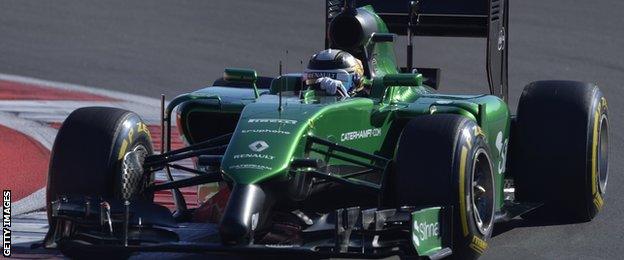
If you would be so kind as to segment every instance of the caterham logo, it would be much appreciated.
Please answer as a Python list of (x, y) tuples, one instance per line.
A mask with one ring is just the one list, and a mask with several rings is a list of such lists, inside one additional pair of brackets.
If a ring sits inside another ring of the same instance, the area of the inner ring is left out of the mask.
[(250, 149), (255, 152), (260, 152), (265, 150), (270, 147), (269, 146), (265, 141), (256, 141), (252, 143), (249, 146)]
[(354, 140), (359, 139), (363, 139), (373, 137), (377, 137), (381, 135), (381, 129), (379, 128), (372, 128), (370, 129), (366, 129), (362, 130), (343, 133), (340, 135), (341, 139), (341, 142)]

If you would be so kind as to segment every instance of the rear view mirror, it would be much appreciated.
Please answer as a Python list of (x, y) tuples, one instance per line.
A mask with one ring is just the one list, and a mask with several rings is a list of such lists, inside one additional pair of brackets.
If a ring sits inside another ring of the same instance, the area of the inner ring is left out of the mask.
[(405, 73), (402, 73), (398, 74), (389, 74), (384, 76), (383, 79), (383, 84), (385, 87), (394, 86), (421, 86), (423, 81), (422, 75), (420, 74)]
[(256, 82), (257, 78), (257, 73), (256, 71), (252, 69), (230, 68), (226, 68), (224, 72), (223, 79), (227, 81), (243, 82), (252, 83), (252, 84)]
[(230, 68), (226, 68), (224, 72), (223, 78), (225, 81), (249, 83), (253, 89), (255, 98), (259, 98), (259, 92), (256, 83), (258, 77), (256, 71), (252, 69)]
[(441, 74), (441, 69), (439, 68), (416, 68), (411, 70), (413, 71), (408, 71), (407, 67), (403, 67), (399, 69), (403, 73), (419, 73), (423, 75), (423, 84), (437, 90), (439, 89)]
[(373, 33), (371, 37), (371, 41), (375, 43), (386, 42), (393, 42), (396, 36), (395, 34), (389, 33)]

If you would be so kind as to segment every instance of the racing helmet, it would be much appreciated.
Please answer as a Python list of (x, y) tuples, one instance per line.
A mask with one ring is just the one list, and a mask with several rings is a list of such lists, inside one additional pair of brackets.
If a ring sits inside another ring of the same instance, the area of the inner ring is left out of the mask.
[(325, 77), (331, 78), (335, 80), (340, 80), (349, 92), (358, 88), (362, 80), (364, 73), (362, 62), (349, 53), (348, 52), (336, 49), (327, 49), (314, 54), (311, 58), (303, 75), (303, 84), (305, 88), (316, 87), (318, 79)]

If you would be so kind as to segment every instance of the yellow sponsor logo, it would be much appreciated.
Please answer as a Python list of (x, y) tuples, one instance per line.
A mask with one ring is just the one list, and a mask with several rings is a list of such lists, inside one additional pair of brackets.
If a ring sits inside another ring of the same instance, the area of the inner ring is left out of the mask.
[(599, 193), (595, 193), (594, 196), (593, 202), (597, 209), (602, 209), (604, 202), (602, 197)]
[(476, 236), (473, 236), (472, 240), (469, 246), (472, 249), (476, 252), (480, 254), (483, 254), (485, 250), (486, 250), (488, 246), (487, 242)]
[(146, 134), (148, 138), (152, 138), (147, 125), (142, 122), (137, 122), (136, 125), (136, 131), (135, 128), (130, 128), (128, 131), (127, 138), (124, 138), (118, 154), (118, 160), (121, 160), (125, 155), (127, 151), (129, 144), (131, 144), (134, 139), (135, 132), (136, 133), (142, 133)]
[(137, 125), (137, 132), (142, 132), (148, 135), (149, 136), (151, 136), (150, 132), (147, 126), (147, 125), (142, 122), (138, 122)]
[(602, 98), (601, 96), (600, 105), (603, 110), (607, 110), (608, 108), (607, 101), (603, 96)]

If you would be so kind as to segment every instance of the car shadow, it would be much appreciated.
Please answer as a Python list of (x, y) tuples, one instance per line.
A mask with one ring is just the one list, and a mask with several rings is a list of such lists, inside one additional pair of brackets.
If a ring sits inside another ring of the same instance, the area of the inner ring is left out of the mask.
[(512, 230), (516, 228), (532, 227), (555, 226), (574, 224), (583, 223), (582, 221), (573, 221), (551, 220), (542, 220), (524, 219), (519, 217), (513, 219), (495, 224), (493, 232), (491, 237), (495, 237), (499, 235)]

